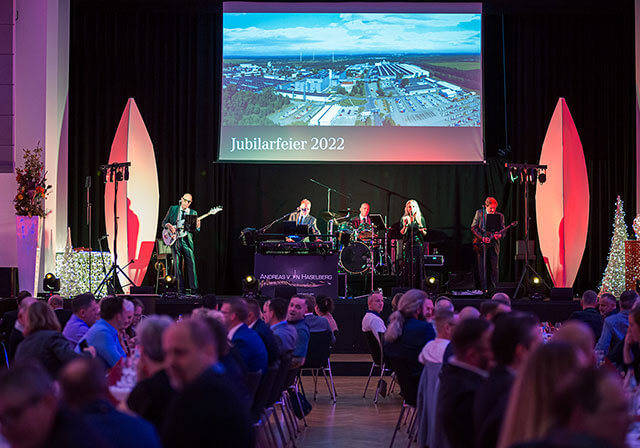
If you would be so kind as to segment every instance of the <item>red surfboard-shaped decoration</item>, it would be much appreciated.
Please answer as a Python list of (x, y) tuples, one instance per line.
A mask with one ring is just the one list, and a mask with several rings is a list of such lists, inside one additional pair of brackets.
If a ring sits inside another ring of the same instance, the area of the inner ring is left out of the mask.
[(583, 149), (576, 127), (564, 98), (560, 98), (551, 119), (543, 145), (539, 164), (548, 166), (546, 172), (547, 182), (538, 185), (536, 195), (537, 226), (541, 251), (555, 287), (572, 287), (583, 257), (588, 230), (590, 199), (588, 178)]
[[(117, 207), (118, 227), (117, 245), (118, 251), (118, 266), (123, 267), (133, 260), (126, 271), (136, 286), (140, 285), (145, 275), (154, 247), (158, 226), (159, 200), (159, 186), (154, 148), (139, 110), (133, 98), (129, 98), (117, 129), (110, 152), (109, 163), (131, 162), (129, 181), (119, 182)], [(114, 220), (114, 182), (107, 182), (105, 192), (105, 223), (113, 256)], [(125, 285), (129, 282), (121, 277), (121, 284)]]

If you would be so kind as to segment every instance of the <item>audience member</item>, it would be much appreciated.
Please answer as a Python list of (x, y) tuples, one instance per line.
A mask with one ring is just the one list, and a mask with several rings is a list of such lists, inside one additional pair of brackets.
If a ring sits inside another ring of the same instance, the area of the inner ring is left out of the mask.
[(296, 328), (287, 322), (288, 302), (284, 299), (277, 297), (268, 301), (268, 307), (269, 319), (266, 323), (270, 325), (278, 344), (280, 358), (289, 358), (296, 348), (298, 335)]
[(419, 355), (418, 360), (425, 366), (427, 362), (438, 363), (442, 363), (445, 351), (450, 342), (451, 336), (458, 322), (458, 317), (450, 311), (445, 309), (440, 309), (435, 315), (434, 320), (434, 324), (436, 331), (436, 338), (428, 342), (423, 348)]
[(611, 348), (624, 339), (629, 323), (629, 313), (635, 302), (638, 294), (634, 291), (624, 291), (620, 297), (620, 312), (605, 318), (601, 335), (596, 345), (596, 350), (600, 350), (607, 354)]
[(336, 334), (339, 331), (338, 326), (333, 316), (333, 314), (335, 307), (333, 299), (324, 295), (319, 295), (316, 299), (316, 304), (315, 311), (317, 315), (323, 317), (327, 319), (330, 325), (331, 330)]
[(585, 323), (578, 321), (568, 321), (560, 327), (551, 340), (570, 344), (576, 351), (579, 366), (595, 366), (596, 360), (594, 351), (595, 339), (592, 331)]
[(76, 296), (72, 301), (72, 314), (67, 323), (64, 327), (63, 334), (67, 340), (71, 342), (74, 348), (85, 335), (91, 326), (95, 323), (98, 318), (99, 312), (99, 307), (92, 293), (86, 293)]
[(481, 316), (480, 311), (476, 308), (472, 306), (467, 306), (463, 308), (462, 308), (460, 312), (458, 314), (459, 320), (461, 321), (472, 318), (480, 318)]
[(435, 306), (433, 300), (428, 297), (424, 300), (423, 305), (422, 314), (427, 322), (429, 322), (433, 324), (433, 321), (435, 313)]
[(635, 307), (630, 313), (629, 318), (629, 326), (624, 340), (623, 351), (623, 368), (625, 371), (632, 370), (636, 379), (636, 382), (640, 382), (640, 350), (639, 346), (640, 340), (640, 308)]
[(89, 329), (76, 348), (76, 352), (79, 352), (85, 340), (88, 345), (95, 347), (97, 356), (100, 359), (104, 362), (107, 368), (111, 368), (117, 364), (119, 360), (127, 356), (119, 340), (118, 332), (126, 328), (128, 318), (124, 306), (125, 301), (122, 297), (112, 296), (104, 296), (100, 302), (100, 319)]
[(404, 293), (398, 304), (398, 310), (391, 314), (387, 330), (384, 337), (385, 344), (384, 353), (390, 358), (398, 358), (407, 363), (412, 376), (418, 381), (422, 371), (423, 365), (419, 362), (418, 357), (425, 344), (436, 337), (433, 327), (430, 323), (418, 319), (422, 312), (423, 302), (427, 296), (423, 290), (412, 289)]
[(441, 428), (451, 448), (468, 448), (473, 446), (476, 441), (473, 417), (473, 409), (476, 393), (488, 376), (487, 370), (492, 359), (491, 346), (490, 342), (492, 327), (490, 323), (481, 319), (468, 319), (458, 324), (452, 335), (452, 343), (455, 354), (442, 368), (437, 401), (436, 426)]
[(230, 386), (223, 373), (223, 368), (218, 362), (214, 336), (207, 325), (199, 319), (190, 319), (173, 324), (163, 333), (163, 345), (166, 369), (172, 386), (178, 391), (168, 410), (162, 435), (165, 448), (200, 447), (253, 447), (255, 442), (249, 411), (249, 403), (241, 401), (238, 394)]
[(82, 414), (89, 423), (93, 427), (114, 447), (125, 448), (152, 447), (160, 447), (161, 445), (158, 435), (154, 427), (147, 421), (139, 417), (131, 416), (117, 410), (107, 399), (108, 394), (104, 364), (94, 359), (78, 359), (71, 362), (62, 370), (59, 379), (64, 402), (70, 408)]
[[(15, 356), (16, 362), (31, 359), (40, 362), (54, 379), (64, 365), (79, 356), (74, 350), (71, 344), (60, 332), (60, 325), (54, 312), (47, 303), (35, 302), (28, 308), (24, 331), (25, 339), (19, 344)], [(95, 357), (95, 349), (87, 348)]]
[(18, 346), (24, 339), (24, 328), (26, 324), (28, 308), (35, 303), (37, 303), (37, 299), (30, 297), (26, 297), (19, 301), (17, 319), (10, 333), (7, 346), (7, 354), (9, 361), (13, 360)]
[(261, 338), (266, 348), (268, 359), (268, 365), (272, 365), (279, 360), (279, 351), (276, 339), (270, 327), (262, 318), (259, 302), (253, 298), (248, 298), (247, 303), (248, 309), (247, 326), (255, 331)]
[(64, 328), (72, 314), (71, 310), (64, 310), (64, 301), (60, 295), (55, 294), (50, 296), (47, 302), (48, 304), (53, 310), (60, 324), (61, 328)]
[(293, 295), (289, 302), (287, 313), (287, 322), (295, 327), (297, 334), (296, 346), (292, 354), (291, 368), (301, 367), (306, 359), (310, 335), (310, 331), (307, 323), (304, 317), (307, 307), (305, 299)]
[(245, 322), (248, 316), (248, 308), (246, 300), (239, 298), (226, 301), (222, 304), (221, 311), (224, 317), (224, 322), (228, 332), (226, 337), (239, 352), (247, 367), (250, 372), (266, 372), (268, 364), (268, 357), (266, 347), (259, 335), (253, 330), (248, 327)]
[(27, 291), (23, 290), (18, 293), (16, 297), (16, 309), (5, 312), (0, 320), (0, 337), (7, 345), (8, 343), (10, 334), (17, 320), (19, 307), (20, 303), (23, 299), (27, 297), (31, 297), (31, 293)]
[(392, 299), (391, 304), (392, 312), (393, 312), (397, 311), (398, 307), (398, 303), (400, 299), (404, 293), (402, 292), (397, 292)]
[(514, 444), (535, 440), (544, 437), (553, 425), (554, 389), (561, 380), (579, 368), (578, 358), (575, 349), (569, 344), (562, 342), (550, 342), (536, 347), (528, 357), (523, 366), (519, 369), (509, 397), (507, 408), (497, 447), (506, 448)]
[(127, 330), (131, 325), (133, 321), (133, 317), (135, 309), (135, 306), (133, 302), (127, 298), (125, 298), (123, 303), (124, 313), (124, 327), (118, 330), (118, 335), (120, 343), (127, 356), (131, 356), (131, 349), (134, 344)]
[(511, 308), (511, 300), (508, 294), (507, 294), (503, 292), (496, 292), (491, 298), (491, 300), (494, 300), (499, 302)]
[(526, 313), (511, 312), (498, 315), (494, 321), (494, 328), (491, 338), (491, 346), (496, 366), (492, 369), (486, 382), (481, 385), (477, 392), (474, 405), (474, 425), (476, 433), (476, 448), (494, 448), (497, 443), (507, 406), (509, 396), (516, 374), (523, 365), (530, 351), (536, 348), (543, 341), (538, 318), (532, 314)]
[(144, 311), (144, 305), (140, 299), (135, 298), (131, 300), (134, 306), (134, 311), (132, 320), (130, 325), (126, 329), (127, 334), (130, 338), (134, 338), (136, 335), (136, 328), (140, 323), (142, 319)]
[(306, 295), (303, 297), (306, 303), (306, 311), (304, 315), (304, 319), (307, 324), (309, 328), (310, 333), (313, 333), (329, 331), (331, 334), (331, 344), (335, 344), (336, 339), (328, 320), (326, 318), (313, 314), (316, 306), (315, 296), (311, 295)]
[(596, 308), (598, 304), (598, 297), (596, 291), (588, 290), (583, 293), (581, 300), (581, 304), (582, 310), (573, 312), (569, 317), (569, 320), (577, 320), (583, 322), (589, 326), (593, 332), (596, 340), (599, 339), (602, 331), (603, 323), (603, 317)]
[(604, 320), (605, 319), (617, 313), (617, 304), (616, 299), (614, 295), (609, 293), (604, 293), (599, 296), (599, 310)]
[(153, 424), (159, 432), (163, 426), (168, 406), (174, 395), (174, 391), (170, 384), (164, 365), (165, 356), (162, 347), (162, 337), (167, 328), (173, 324), (173, 320), (167, 316), (152, 315), (140, 323), (137, 329), (137, 345), (140, 356), (137, 368), (138, 381), (126, 400), (128, 408)]
[(218, 309), (218, 305), (217, 298), (215, 294), (210, 293), (203, 296), (202, 301), (203, 307), (209, 309), (213, 310), (217, 310)]
[(386, 333), (386, 327), (380, 314), (384, 307), (384, 298), (382, 294), (378, 293), (374, 293), (368, 296), (368, 309), (362, 320), (362, 332), (372, 331), (377, 340), (379, 337), (379, 333)]
[(17, 363), (10, 368), (0, 372), (0, 431), (11, 447), (19, 448), (26, 447), (33, 448), (104, 448), (109, 447), (93, 427), (87, 424), (84, 418), (61, 407), (56, 397), (56, 389), (51, 379), (42, 366), (35, 362)]
[(448, 297), (444, 296), (441, 296), (436, 299), (434, 306), (434, 312), (436, 312), (441, 309), (445, 309), (451, 311), (451, 312), (455, 312), (453, 303), (452, 302)]
[(509, 312), (511, 310), (510, 307), (497, 300), (485, 300), (480, 303), (479, 310), (482, 318), (486, 320), (491, 322), (497, 314)]
[(606, 369), (587, 368), (578, 371), (563, 380), (554, 396), (554, 427), (542, 441), (520, 444), (519, 448), (623, 448), (628, 446), (626, 442), (630, 419), (628, 412), (628, 402), (619, 376)]

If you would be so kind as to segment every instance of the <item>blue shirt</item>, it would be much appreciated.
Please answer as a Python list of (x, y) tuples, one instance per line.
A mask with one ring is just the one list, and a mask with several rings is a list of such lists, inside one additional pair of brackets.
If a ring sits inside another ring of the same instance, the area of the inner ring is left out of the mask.
[(614, 337), (617, 338), (615, 342), (622, 341), (625, 337), (629, 323), (628, 322), (630, 311), (628, 310), (622, 310), (618, 313), (610, 316), (605, 319), (600, 338), (596, 345), (595, 350), (601, 350), (608, 353)]
[(309, 340), (310, 338), (310, 331), (307, 323), (303, 319), (296, 322), (288, 322), (296, 328), (298, 338), (297, 339), (295, 348), (292, 354), (293, 357), (300, 358), (305, 358), (307, 354)]
[[(108, 368), (112, 368), (120, 359), (126, 357), (126, 354), (120, 343), (117, 329), (101, 318), (90, 328), (82, 340), (86, 340), (89, 346), (95, 347), (97, 356), (105, 362)], [(79, 345), (76, 348), (76, 352), (81, 353)]]
[(74, 348), (88, 331), (89, 327), (85, 322), (73, 313), (65, 326), (63, 332), (64, 337), (71, 342)]

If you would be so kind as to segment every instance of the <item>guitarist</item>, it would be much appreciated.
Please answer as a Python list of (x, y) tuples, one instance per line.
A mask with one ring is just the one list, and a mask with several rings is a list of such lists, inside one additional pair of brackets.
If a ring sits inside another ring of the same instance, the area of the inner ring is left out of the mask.
[[(185, 221), (184, 216), (189, 215), (197, 215), (196, 211), (189, 208), (192, 202), (192, 194), (186, 193), (181, 197), (179, 205), (170, 206), (168, 211), (162, 222), (162, 226), (171, 232), (177, 234), (177, 241), (171, 246), (175, 264), (175, 273), (180, 285), (180, 292), (184, 294), (185, 288), (190, 289), (192, 293), (197, 292), (198, 284), (194, 254), (194, 246), (192, 234), (184, 228)], [(186, 281), (184, 276), (181, 271), (181, 265), (183, 258), (185, 263), (186, 277)], [(199, 218), (196, 222), (196, 231), (199, 232), (201, 224)]]
[[(478, 272), (482, 289), (484, 291), (495, 290), (498, 281), (499, 273), (498, 260), (500, 248), (500, 239), (504, 236), (500, 232), (505, 228), (504, 217), (501, 213), (497, 213), (498, 201), (492, 197), (487, 197), (484, 203), (484, 208), (477, 209), (471, 226), (471, 230), (475, 237), (473, 242), (478, 244), (477, 257)], [(498, 220), (494, 218), (488, 219), (488, 215), (497, 215)]]

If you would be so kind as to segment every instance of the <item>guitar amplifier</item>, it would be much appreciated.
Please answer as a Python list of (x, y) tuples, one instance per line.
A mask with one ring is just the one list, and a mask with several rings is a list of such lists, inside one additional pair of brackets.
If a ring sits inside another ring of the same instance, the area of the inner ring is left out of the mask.
[(424, 265), (427, 266), (443, 266), (445, 261), (444, 257), (445, 256), (437, 254), (439, 255), (425, 255), (424, 258)]

